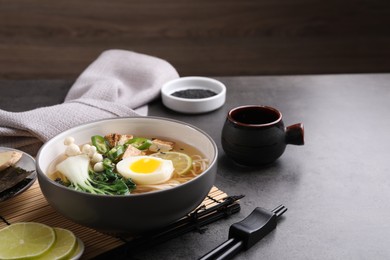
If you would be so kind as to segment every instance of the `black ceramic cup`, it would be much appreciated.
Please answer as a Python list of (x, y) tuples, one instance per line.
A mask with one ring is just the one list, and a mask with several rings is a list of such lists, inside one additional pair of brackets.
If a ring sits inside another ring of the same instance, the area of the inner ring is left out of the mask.
[(223, 127), (221, 140), (223, 149), (228, 157), (229, 157), (237, 163), (242, 165), (255, 166), (270, 164), (279, 158), (284, 152), (287, 144), (300, 145), (304, 145), (304, 132), (303, 123), (298, 123), (284, 128), (281, 112), (274, 108), (266, 106), (252, 105), (247, 105), (234, 108), (229, 111)]

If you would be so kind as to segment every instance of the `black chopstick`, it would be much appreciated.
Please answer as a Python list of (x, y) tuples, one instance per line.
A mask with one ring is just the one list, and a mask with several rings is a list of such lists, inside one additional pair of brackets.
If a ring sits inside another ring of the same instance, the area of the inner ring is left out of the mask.
[(127, 243), (104, 253), (99, 255), (94, 258), (95, 260), (104, 259), (115, 257), (115, 259), (126, 259), (134, 253), (151, 247), (177, 237), (194, 230), (201, 232), (203, 231), (201, 228), (220, 219), (228, 217), (232, 214), (239, 212), (241, 208), (237, 201), (245, 196), (243, 194), (238, 196), (229, 196), (223, 199), (218, 204), (207, 209), (205, 207), (201, 207), (191, 213), (186, 217), (165, 228), (143, 236), (135, 238), (129, 241), (125, 238), (120, 238)]

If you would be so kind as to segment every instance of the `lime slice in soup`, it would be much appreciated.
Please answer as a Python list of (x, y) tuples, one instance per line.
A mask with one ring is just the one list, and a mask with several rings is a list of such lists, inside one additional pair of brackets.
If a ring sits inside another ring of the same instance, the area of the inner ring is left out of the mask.
[(185, 153), (175, 152), (159, 152), (161, 153), (157, 153), (150, 155), (152, 156), (167, 160), (171, 160), (175, 169), (176, 173), (179, 175), (183, 175), (187, 173), (192, 167), (192, 158), (186, 154)]
[(51, 248), (55, 241), (56, 237), (53, 228), (43, 224), (32, 222), (22, 222), (20, 223), (16, 223), (6, 227), (0, 230), (0, 259), (17, 259), (30, 258), (39, 256), (43, 254)]

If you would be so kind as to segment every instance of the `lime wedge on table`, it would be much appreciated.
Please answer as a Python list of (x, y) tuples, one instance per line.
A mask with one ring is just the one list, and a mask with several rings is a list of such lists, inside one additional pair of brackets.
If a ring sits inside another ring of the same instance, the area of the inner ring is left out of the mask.
[(46, 252), (42, 255), (33, 259), (40, 260), (50, 260), (65, 259), (69, 259), (69, 258), (76, 249), (77, 247), (77, 241), (75, 235), (70, 231), (65, 229), (59, 228), (53, 228), (55, 232), (56, 238), (56, 239), (52, 247)]
[(51, 248), (54, 243), (56, 238), (54, 230), (50, 227), (46, 225), (38, 223), (32, 222), (23, 222), (10, 225), (0, 230), (0, 259), (16, 259), (36, 257), (41, 255)]
[(150, 155), (152, 156), (167, 160), (171, 160), (175, 169), (175, 170), (178, 175), (182, 175), (186, 173), (191, 169), (192, 165), (192, 158), (186, 154), (178, 152), (159, 152), (161, 153), (157, 153)]

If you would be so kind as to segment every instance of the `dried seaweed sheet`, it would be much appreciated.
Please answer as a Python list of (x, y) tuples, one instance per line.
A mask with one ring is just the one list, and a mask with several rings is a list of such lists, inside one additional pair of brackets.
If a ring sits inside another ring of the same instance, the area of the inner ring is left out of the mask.
[(34, 171), (26, 171), (26, 170), (19, 167), (14, 167), (12, 166), (0, 172), (0, 193), (16, 185), (22, 181), (32, 173)]

